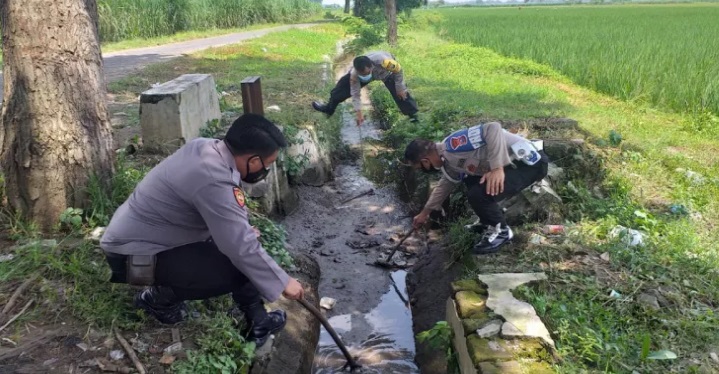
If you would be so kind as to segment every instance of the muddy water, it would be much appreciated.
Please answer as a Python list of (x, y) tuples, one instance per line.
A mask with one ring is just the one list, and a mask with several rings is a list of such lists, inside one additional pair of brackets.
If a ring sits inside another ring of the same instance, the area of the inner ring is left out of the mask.
[[(411, 220), (405, 206), (397, 197), (394, 188), (376, 186), (362, 174), (362, 159), (337, 165), (334, 179), (321, 187), (299, 186), (300, 207), (282, 222), (288, 233), (288, 242), (297, 250), (304, 251), (316, 259), (321, 269), (319, 296), (337, 299), (334, 309), (323, 312), (363, 368), (362, 373), (420, 373), (414, 361), (415, 345), (411, 312), (406, 291), (405, 272), (400, 270), (394, 272), (368, 264), (385, 257), (394, 244), (410, 230)], [(346, 361), (327, 332), (323, 328), (313, 367), (313, 373), (338, 373)], [(342, 115), (344, 126), (342, 132), (343, 141), (355, 149), (360, 149), (360, 131), (363, 138), (378, 138), (382, 135), (369, 121), (358, 129), (351, 114), (338, 111), (337, 115)], [(415, 257), (402, 252), (414, 252), (422, 248), (418, 237), (410, 237), (393, 259), (413, 263)], [(342, 201), (370, 188), (375, 192), (346, 203)]]
[[(349, 344), (348, 349), (352, 355), (358, 358), (358, 363), (363, 365), (362, 373), (419, 373), (418, 368), (414, 362), (415, 344), (412, 334), (412, 321), (405, 284), (406, 271), (401, 270), (390, 273), (391, 284), (386, 293), (382, 295), (379, 304), (367, 313), (359, 313), (338, 315), (329, 319), (330, 323), (337, 332)], [(313, 372), (317, 374), (333, 373), (340, 370), (346, 362), (344, 357), (327, 331), (323, 328), (321, 332), (318, 349), (316, 354)]]

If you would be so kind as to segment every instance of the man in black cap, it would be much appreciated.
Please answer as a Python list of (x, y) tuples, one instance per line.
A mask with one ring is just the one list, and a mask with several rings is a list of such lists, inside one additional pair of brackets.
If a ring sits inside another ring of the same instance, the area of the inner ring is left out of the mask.
[(467, 188), (467, 199), (482, 224), (472, 229), (483, 234), (472, 250), (473, 254), (481, 255), (495, 253), (514, 236), (512, 229), (508, 226), (503, 212), (499, 205), (501, 201), (512, 197), (531, 185), (541, 180), (547, 175), (549, 158), (534, 142), (504, 130), (499, 122), (489, 122), (456, 131), (437, 143), (430, 140), (418, 138), (409, 143), (405, 150), (404, 161), (415, 169), (430, 173), (434, 172), (441, 173), (441, 179), (432, 192), (422, 211), (414, 217), (413, 224), (416, 229), (427, 221), (432, 211), (440, 210), (443, 202), (458, 184), (463, 183)]
[(288, 276), (264, 250), (258, 240), (258, 234), (250, 225), (241, 182), (253, 184), (265, 179), (280, 150), (288, 145), (277, 126), (260, 115), (244, 114), (233, 123), (223, 140), (200, 138), (191, 141), (153, 168), (138, 185), (125, 203), (118, 208), (100, 242), (113, 273), (111, 282), (150, 286), (135, 296), (135, 305), (163, 323), (174, 324), (184, 320), (184, 301), (205, 299), (229, 293), (250, 324), (248, 339), (262, 346), (271, 334), (283, 329), (286, 321), (285, 311), (277, 310), (268, 313), (261, 298), (274, 302), (281, 294), (290, 299), (301, 299), (304, 292), (299, 282)]

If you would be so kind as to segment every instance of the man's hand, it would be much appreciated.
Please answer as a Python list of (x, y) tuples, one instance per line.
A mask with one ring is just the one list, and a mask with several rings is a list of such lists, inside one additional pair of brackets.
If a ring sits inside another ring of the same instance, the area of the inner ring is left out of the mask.
[(408, 95), (408, 94), (407, 90), (397, 91), (397, 96), (402, 100), (406, 100)]
[(294, 300), (298, 300), (304, 298), (304, 291), (301, 284), (294, 278), (290, 278), (288, 283), (283, 292), (283, 296), (288, 299)]
[(425, 224), (429, 217), (430, 213), (430, 211), (425, 209), (421, 211), (418, 215), (414, 217), (413, 222), (413, 227), (416, 229), (420, 228), (421, 226)]
[(364, 121), (364, 119), (363, 114), (361, 110), (357, 110), (356, 113), (356, 118), (357, 126), (361, 126)]
[(261, 234), (261, 231), (254, 226), (252, 226), (252, 228), (255, 233), (257, 238), (260, 238)]
[(480, 185), (486, 182), (486, 190), (487, 194), (491, 196), (495, 196), (502, 193), (504, 189), (504, 177), (505, 179), (504, 169), (500, 167), (489, 172), (483, 175), (479, 182)]

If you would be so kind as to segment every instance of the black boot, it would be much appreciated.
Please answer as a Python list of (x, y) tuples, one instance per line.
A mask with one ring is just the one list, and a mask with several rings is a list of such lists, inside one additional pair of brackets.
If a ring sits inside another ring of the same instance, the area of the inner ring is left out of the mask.
[(239, 309), (245, 313), (245, 319), (249, 325), (247, 329), (247, 337), (249, 341), (254, 341), (258, 348), (264, 345), (271, 335), (281, 330), (286, 325), (286, 313), (282, 310), (275, 310), (268, 313), (264, 307), (263, 302), (258, 302), (253, 304), (244, 306), (238, 306)]
[(152, 286), (135, 295), (134, 303), (136, 307), (141, 309), (158, 320), (160, 323), (173, 325), (183, 321), (186, 315), (185, 304), (177, 298), (171, 288), (159, 286)]
[(473, 248), (472, 252), (476, 255), (490, 254), (499, 251), (504, 244), (510, 241), (514, 237), (512, 230), (507, 226), (502, 227), (500, 223), (495, 226), (487, 226), (482, 238)]
[(415, 113), (416, 114), (409, 115), (410, 121), (412, 123), (419, 123), (419, 119), (417, 114)]
[(331, 116), (334, 114), (336, 106), (331, 101), (326, 104), (321, 104), (321, 103), (317, 101), (313, 101), (312, 104), (313, 109), (326, 114), (327, 116)]

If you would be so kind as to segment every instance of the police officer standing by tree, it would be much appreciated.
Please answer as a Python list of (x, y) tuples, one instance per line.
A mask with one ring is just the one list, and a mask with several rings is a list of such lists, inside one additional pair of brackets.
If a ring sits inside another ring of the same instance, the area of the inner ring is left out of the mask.
[(200, 138), (191, 141), (153, 168), (138, 185), (130, 197), (118, 208), (101, 240), (101, 245), (112, 271), (111, 282), (151, 286), (135, 296), (135, 305), (163, 323), (174, 324), (184, 320), (184, 301), (206, 299), (229, 293), (250, 324), (248, 339), (262, 346), (270, 335), (282, 329), (286, 321), (286, 313), (280, 309), (267, 313), (261, 297), (271, 302), (283, 295), (291, 300), (303, 298), (304, 291), (299, 282), (288, 276), (264, 250), (258, 240), (259, 233), (250, 225), (241, 181), (252, 184), (265, 179), (280, 149), (287, 146), (284, 136), (274, 124), (260, 115), (244, 114), (234, 121), (223, 140)]
[(468, 200), (483, 226), (483, 236), (473, 249), (473, 254), (487, 254), (499, 251), (502, 245), (512, 239), (513, 233), (507, 223), (498, 202), (513, 196), (534, 183), (544, 178), (547, 174), (549, 159), (547, 155), (527, 139), (504, 130), (498, 122), (492, 122), (456, 131), (439, 143), (421, 139), (414, 139), (406, 148), (404, 157), (406, 162), (416, 169), (421, 169), (426, 172), (442, 172), (442, 177), (438, 185), (432, 192), (424, 208), (413, 220), (414, 227), (419, 227), (425, 223), (432, 211), (441, 209), (442, 204), (452, 191), (455, 185), (463, 181), (466, 186)]
[(361, 102), (360, 89), (374, 80), (383, 81), (403, 115), (409, 116), (412, 122), (418, 122), (417, 114), (418, 110), (416, 101), (410, 95), (404, 82), (404, 76), (401, 66), (388, 51), (377, 51), (356, 57), (353, 61), (353, 66), (347, 74), (340, 78), (330, 95), (330, 99), (325, 105), (316, 101), (312, 103), (313, 108), (330, 116), (334, 114), (337, 106), (351, 96), (358, 126), (364, 121)]

